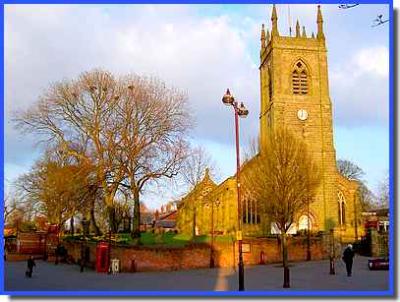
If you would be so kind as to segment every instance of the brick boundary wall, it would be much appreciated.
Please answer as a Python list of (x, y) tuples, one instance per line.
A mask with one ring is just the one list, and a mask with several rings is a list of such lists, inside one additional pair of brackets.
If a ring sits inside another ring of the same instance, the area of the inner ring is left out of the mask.
[[(168, 248), (169, 247), (128, 246), (112, 246), (111, 251), (111, 258), (116, 258), (120, 260), (121, 268), (121, 272), (167, 271), (208, 268), (210, 264), (211, 249), (209, 244), (195, 244), (184, 247)], [(281, 250), (279, 240), (275, 239), (264, 239), (248, 239), (243, 241), (246, 252), (243, 254), (245, 265), (254, 265), (261, 264), (261, 253), (264, 255), (265, 264), (278, 263), (281, 261)], [(232, 267), (237, 265), (238, 261), (237, 248), (237, 244), (216, 242), (214, 246), (215, 254), (215, 265), (219, 267)], [(82, 246), (90, 248), (90, 263), (87, 265), (94, 268), (96, 259), (96, 243), (86, 243), (83, 245), (79, 242), (63, 242), (72, 260), (77, 263), (80, 258)], [(289, 247), (288, 251), (289, 261), (302, 261), (306, 260), (307, 250), (307, 242), (306, 238), (292, 238), (288, 240)], [(312, 260), (317, 260), (326, 259), (328, 255), (321, 238), (312, 238), (311, 243), (311, 250)]]

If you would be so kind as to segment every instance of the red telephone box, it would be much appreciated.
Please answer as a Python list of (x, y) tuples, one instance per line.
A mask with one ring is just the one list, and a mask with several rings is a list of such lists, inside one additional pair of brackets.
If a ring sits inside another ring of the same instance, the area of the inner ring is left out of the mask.
[(108, 272), (109, 266), (109, 244), (105, 242), (101, 242), (97, 245), (96, 250), (96, 271), (99, 272)]

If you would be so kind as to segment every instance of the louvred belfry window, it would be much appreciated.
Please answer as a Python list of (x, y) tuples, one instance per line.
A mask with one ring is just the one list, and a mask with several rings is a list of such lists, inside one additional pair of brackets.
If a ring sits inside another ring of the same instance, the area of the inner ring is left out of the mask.
[(295, 66), (295, 68), (292, 74), (292, 84), (293, 94), (298, 94), (303, 95), (308, 94), (308, 79), (307, 75), (306, 66), (300, 60)]

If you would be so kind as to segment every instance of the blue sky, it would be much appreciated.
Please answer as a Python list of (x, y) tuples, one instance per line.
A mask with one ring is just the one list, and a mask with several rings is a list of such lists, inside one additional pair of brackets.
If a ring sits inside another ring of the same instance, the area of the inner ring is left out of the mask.
[[(245, 150), (249, 140), (258, 136), (259, 90), (259, 43), (261, 23), (270, 28), (270, 5), (5, 5), (5, 165), (6, 191), (17, 176), (27, 171), (41, 152), (40, 147), (36, 146), (37, 138), (20, 134), (9, 121), (11, 112), (25, 109), (34, 104), (38, 97), (50, 83), (66, 78), (74, 78), (82, 72), (100, 67), (118, 74), (133, 73), (156, 76), (188, 93), (190, 106), (196, 118), (196, 126), (191, 136), (193, 142), (205, 147), (211, 154), (219, 169), (219, 181), (233, 174), (235, 169), (232, 114), (222, 105), (220, 100), (226, 88), (230, 87), (236, 96), (247, 104), (250, 111), (249, 117), (241, 122), (241, 139)], [(366, 173), (365, 180), (374, 192), (389, 169), (388, 67), (389, 32), (387, 24), (372, 29), (371, 24), (378, 14), (388, 15), (388, 5), (370, 5), (364, 4), (348, 10), (341, 10), (335, 5), (322, 5), (328, 52), (330, 91), (334, 112), (335, 145), (338, 158), (349, 159), (361, 167)], [(292, 26), (299, 19), (301, 25), (305, 25), (308, 35), (316, 31), (316, 5), (277, 5), (280, 34), (288, 35), (288, 8), (290, 12)], [(147, 193), (144, 197), (150, 207), (156, 207), (181, 193), (176, 190), (164, 190), (160, 193)]]

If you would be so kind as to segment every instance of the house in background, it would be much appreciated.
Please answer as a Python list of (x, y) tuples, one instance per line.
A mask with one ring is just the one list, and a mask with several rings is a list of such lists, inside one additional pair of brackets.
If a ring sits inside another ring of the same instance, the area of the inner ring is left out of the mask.
[(379, 209), (375, 209), (363, 212), (362, 215), (364, 219), (364, 226), (366, 230), (371, 229), (375, 229), (377, 232), (382, 233), (388, 233), (389, 231), (389, 209), (387, 208), (381, 208)]
[(170, 232), (168, 231), (176, 232), (177, 230), (176, 226), (177, 212), (177, 202), (173, 201), (166, 204), (167, 205), (162, 205), (160, 211), (157, 210), (155, 214), (154, 227), (156, 232)]

